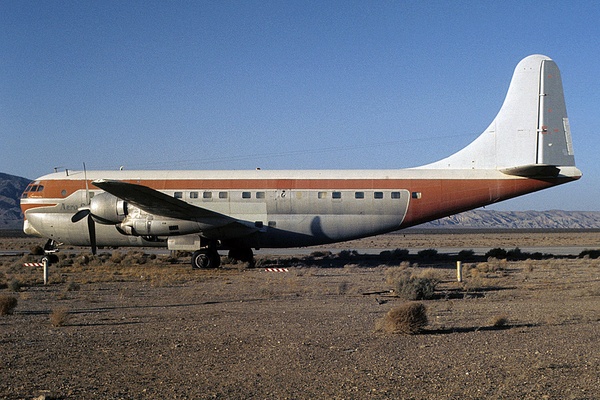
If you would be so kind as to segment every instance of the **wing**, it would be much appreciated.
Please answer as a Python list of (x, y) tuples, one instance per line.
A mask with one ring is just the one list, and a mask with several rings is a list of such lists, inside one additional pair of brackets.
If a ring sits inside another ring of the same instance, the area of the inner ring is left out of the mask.
[(151, 214), (171, 218), (186, 220), (201, 220), (206, 223), (208, 219), (212, 225), (221, 226), (239, 221), (232, 217), (203, 208), (198, 207), (143, 185), (136, 184), (119, 181), (100, 179), (92, 182), (93, 185), (113, 195), (126, 201), (144, 211)]

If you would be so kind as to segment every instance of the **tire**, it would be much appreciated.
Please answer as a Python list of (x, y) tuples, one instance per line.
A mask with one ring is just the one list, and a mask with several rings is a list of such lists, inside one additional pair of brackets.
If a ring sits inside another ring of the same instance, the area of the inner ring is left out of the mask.
[(219, 254), (215, 251), (202, 251), (200, 250), (193, 253), (191, 261), (192, 267), (194, 269), (205, 269), (218, 268), (220, 264), (220, 258)]
[(194, 269), (207, 269), (212, 267), (212, 263), (210, 258), (206, 252), (198, 251), (197, 251), (193, 253), (191, 261), (192, 267)]

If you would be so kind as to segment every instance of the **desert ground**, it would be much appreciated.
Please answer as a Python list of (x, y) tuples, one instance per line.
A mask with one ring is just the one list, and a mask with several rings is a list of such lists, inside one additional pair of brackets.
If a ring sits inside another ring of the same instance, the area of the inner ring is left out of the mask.
[[(219, 270), (191, 270), (187, 255), (126, 249), (106, 250), (92, 257), (87, 249), (65, 248), (58, 263), (50, 267), (50, 284), (43, 285), (41, 268), (22, 266), (41, 257), (28, 254), (44, 243), (40, 239), (0, 237), (0, 297), (15, 297), (19, 303), (10, 314), (0, 316), (0, 399), (63, 399), (78, 398), (125, 399), (184, 398), (215, 399), (247, 398), (268, 399), (600, 399), (600, 261), (595, 254), (563, 256), (517, 254), (513, 261), (463, 253), (463, 282), (456, 282), (456, 254), (416, 252), (411, 249), (461, 248), (465, 250), (482, 247), (510, 249), (534, 247), (582, 246), (591, 250), (600, 248), (600, 233), (591, 231), (503, 232), (406, 232), (318, 248), (298, 256), (257, 253), (256, 268), (224, 259)], [(404, 334), (380, 328), (387, 312), (410, 300), (399, 293), (397, 281), (406, 276), (426, 277), (437, 283), (432, 297), (417, 301), (426, 306), (428, 323), (417, 334)], [(389, 252), (381, 255), (364, 255), (353, 250), (368, 248)], [(266, 268), (286, 268), (287, 272), (267, 272)], [(410, 253), (393, 250), (411, 248)]]

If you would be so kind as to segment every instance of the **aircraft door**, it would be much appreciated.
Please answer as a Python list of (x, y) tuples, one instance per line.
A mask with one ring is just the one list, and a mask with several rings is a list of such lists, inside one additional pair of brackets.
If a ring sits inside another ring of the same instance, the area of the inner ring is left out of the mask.
[(291, 190), (287, 189), (278, 189), (276, 193), (275, 206), (276, 204), (276, 212), (279, 214), (287, 214), (291, 213), (291, 206), (292, 194)]

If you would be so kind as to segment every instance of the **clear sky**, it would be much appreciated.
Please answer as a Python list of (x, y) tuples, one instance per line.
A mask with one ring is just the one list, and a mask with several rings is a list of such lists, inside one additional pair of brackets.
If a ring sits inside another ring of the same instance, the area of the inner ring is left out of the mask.
[(390, 169), (416, 166), (438, 160), (465, 146), (487, 127), (501, 106), (515, 65), (525, 56), (539, 52), (553, 58), (561, 69), (577, 164), (585, 175), (580, 181), (492, 206), (504, 210), (600, 210), (600, 141), (593, 124), (600, 110), (600, 2), (594, 1), (219, 1), (36, 1), (1, 0), (0, 5), (0, 172), (32, 178), (51, 172), (54, 167), (101, 169), (250, 169)]

